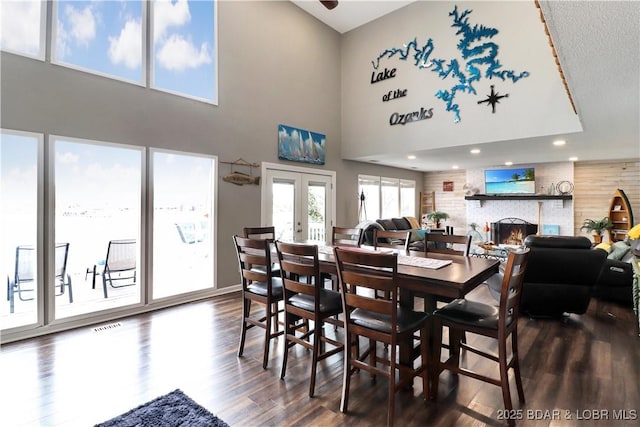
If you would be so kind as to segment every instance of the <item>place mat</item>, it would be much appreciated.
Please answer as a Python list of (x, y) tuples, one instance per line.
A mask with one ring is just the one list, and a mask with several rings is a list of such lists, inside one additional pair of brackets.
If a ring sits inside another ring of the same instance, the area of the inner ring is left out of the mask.
[(429, 258), (409, 256), (399, 255), (398, 258), (398, 264), (413, 266), (432, 269), (438, 269), (442, 267), (446, 266), (452, 263), (452, 260), (446, 260)]

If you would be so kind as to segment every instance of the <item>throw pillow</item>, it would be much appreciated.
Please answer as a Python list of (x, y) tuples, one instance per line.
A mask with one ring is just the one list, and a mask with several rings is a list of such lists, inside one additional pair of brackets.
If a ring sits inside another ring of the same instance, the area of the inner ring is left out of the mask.
[(405, 218), (410, 224), (410, 228), (413, 229), (420, 229), (421, 227), (418, 221), (415, 217), (410, 216), (406, 216)]
[(603, 242), (593, 247), (596, 249), (601, 249), (607, 252), (607, 253), (611, 253), (612, 249), (611, 243)]
[(638, 224), (630, 229), (627, 234), (629, 238), (633, 240), (638, 239), (640, 238), (640, 224)]
[(618, 241), (613, 243), (611, 252), (609, 253), (608, 258), (614, 260), (621, 260), (626, 254), (630, 249), (630, 246), (626, 243), (622, 241)]

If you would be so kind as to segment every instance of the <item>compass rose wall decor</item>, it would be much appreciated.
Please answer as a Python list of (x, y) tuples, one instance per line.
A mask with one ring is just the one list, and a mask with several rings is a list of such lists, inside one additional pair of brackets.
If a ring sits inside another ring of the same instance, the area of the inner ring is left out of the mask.
[(508, 94), (502, 95), (497, 94), (499, 93), (494, 92), (494, 85), (491, 85), (491, 92), (487, 97), (485, 100), (482, 100), (477, 102), (478, 104), (487, 103), (487, 105), (491, 105), (492, 107), (492, 113), (495, 114), (495, 108), (496, 104), (500, 102), (500, 99), (505, 98), (509, 96)]

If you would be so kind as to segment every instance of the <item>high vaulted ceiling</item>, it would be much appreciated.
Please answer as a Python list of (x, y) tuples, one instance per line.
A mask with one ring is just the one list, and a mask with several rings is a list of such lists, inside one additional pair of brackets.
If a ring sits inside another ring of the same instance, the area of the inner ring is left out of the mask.
[[(541, 6), (584, 131), (576, 133), (527, 138), (518, 142), (516, 151), (512, 142), (504, 141), (474, 145), (406, 152), (382, 156), (374, 161), (380, 164), (427, 171), (449, 169), (455, 165), (462, 169), (500, 165), (508, 160), (516, 164), (569, 161), (570, 156), (582, 161), (627, 159), (636, 161), (640, 156), (640, 1), (540, 1)], [(295, 4), (340, 33), (344, 33), (408, 5), (413, 1), (373, 1), (341, 0), (335, 9), (327, 11), (318, 0), (305, 1), (293, 0)], [(565, 146), (555, 147), (552, 142), (559, 139), (566, 140)], [(470, 148), (481, 148), (481, 154), (470, 154)], [(408, 154), (416, 155), (416, 160), (407, 161)]]

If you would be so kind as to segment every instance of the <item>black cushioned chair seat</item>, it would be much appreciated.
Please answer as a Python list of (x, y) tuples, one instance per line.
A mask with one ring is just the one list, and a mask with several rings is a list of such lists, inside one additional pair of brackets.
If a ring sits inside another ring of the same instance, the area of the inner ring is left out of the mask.
[[(320, 312), (324, 314), (329, 313), (338, 313), (342, 312), (342, 305), (340, 293), (327, 289), (320, 289)], [(295, 294), (289, 299), (289, 303), (293, 306), (309, 311), (313, 311), (315, 308), (315, 299), (313, 295)]]
[[(253, 282), (247, 286), (247, 291), (258, 295), (267, 296), (267, 284), (264, 282)], [(275, 299), (281, 299), (283, 295), (283, 290), (282, 279), (275, 276), (272, 280), (272, 297)]]
[[(387, 333), (391, 333), (391, 316), (375, 313), (361, 309), (355, 309), (350, 316), (354, 324), (371, 329)], [(397, 315), (398, 327), (397, 333), (402, 333), (417, 328), (429, 315), (423, 312), (418, 312), (411, 310), (403, 309), (402, 307), (398, 307)]]
[[(493, 306), (464, 299), (457, 299), (443, 307), (434, 311), (433, 315), (445, 320), (449, 320), (458, 323), (466, 325), (493, 329), (498, 330), (498, 308)], [(507, 325), (511, 323), (512, 319), (507, 317)]]

